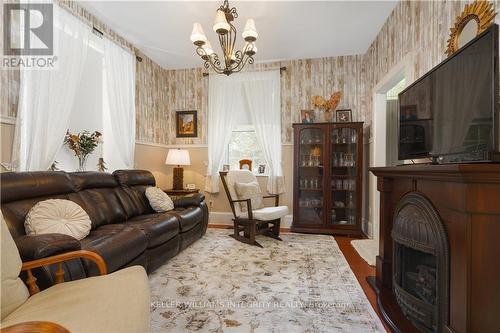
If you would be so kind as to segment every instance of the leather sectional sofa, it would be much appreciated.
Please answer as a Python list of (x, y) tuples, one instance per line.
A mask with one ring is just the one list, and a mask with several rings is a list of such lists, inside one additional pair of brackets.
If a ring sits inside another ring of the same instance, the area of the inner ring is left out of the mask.
[[(60, 253), (79, 249), (93, 251), (102, 256), (106, 263), (108, 272), (113, 272), (128, 266), (141, 265), (150, 273), (201, 237), (206, 233), (208, 221), (208, 210), (202, 194), (182, 198), (174, 201), (175, 209), (165, 213), (156, 213), (151, 207), (145, 195), (145, 189), (150, 186), (155, 186), (155, 178), (149, 171), (139, 170), (117, 170), (113, 174), (96, 172), (34, 172), (4, 173), (0, 174), (1, 199), (1, 209), (9, 229), (17, 245), (23, 261), (38, 259)], [(67, 199), (79, 204), (88, 214), (92, 223), (91, 233), (80, 241), (72, 237), (60, 234), (50, 234), (31, 236), (25, 235), (24, 220), (29, 210), (38, 202), (47, 199)], [(65, 263), (65, 281), (98, 275), (97, 267), (90, 261), (78, 259)], [(55, 266), (34, 272), (41, 287), (48, 287), (54, 283)]]

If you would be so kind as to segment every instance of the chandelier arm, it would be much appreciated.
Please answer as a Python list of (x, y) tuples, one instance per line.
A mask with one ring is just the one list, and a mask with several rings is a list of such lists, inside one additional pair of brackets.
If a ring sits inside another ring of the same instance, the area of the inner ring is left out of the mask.
[(218, 74), (223, 73), (223, 70), (220, 65), (220, 60), (219, 60), (217, 55), (216, 54), (208, 55), (205, 50), (201, 47), (198, 47), (196, 50), (197, 54), (204, 60), (205, 60), (204, 67), (207, 69), (209, 69), (211, 65)]

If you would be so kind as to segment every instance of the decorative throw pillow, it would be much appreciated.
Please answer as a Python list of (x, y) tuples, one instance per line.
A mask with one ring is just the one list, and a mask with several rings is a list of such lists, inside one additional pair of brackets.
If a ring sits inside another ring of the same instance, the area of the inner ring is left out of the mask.
[[(237, 195), (239, 200), (246, 199), (251, 199), (251, 204), (252, 210), (260, 209), (264, 207), (262, 193), (259, 184), (256, 182), (244, 183), (240, 183), (236, 182), (234, 185), (235, 187), (235, 191)], [(240, 202), (240, 210), (243, 212), (247, 212), (247, 202)]]
[(90, 233), (91, 227), (91, 221), (87, 213), (77, 204), (69, 200), (57, 199), (50, 199), (39, 202), (31, 208), (26, 217), (24, 225), (27, 235), (35, 235), (51, 233), (57, 233), (69, 235), (79, 240), (83, 239)]
[(169, 211), (174, 209), (174, 205), (172, 200), (164, 191), (157, 187), (148, 187), (145, 192), (145, 194), (151, 206), (156, 212), (160, 213)]

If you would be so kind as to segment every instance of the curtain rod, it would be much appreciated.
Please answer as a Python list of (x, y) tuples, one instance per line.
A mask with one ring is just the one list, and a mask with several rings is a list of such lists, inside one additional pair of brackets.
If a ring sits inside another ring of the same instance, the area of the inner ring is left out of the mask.
[[(280, 74), (288, 68), (284, 66), (279, 68), (280, 72)], [(204, 73), (206, 72), (202, 73), (203, 77), (206, 77), (210, 75), (209, 73)], [(266, 69), (269, 70), (274, 70), (272, 69)], [(264, 69), (263, 71), (265, 71)]]

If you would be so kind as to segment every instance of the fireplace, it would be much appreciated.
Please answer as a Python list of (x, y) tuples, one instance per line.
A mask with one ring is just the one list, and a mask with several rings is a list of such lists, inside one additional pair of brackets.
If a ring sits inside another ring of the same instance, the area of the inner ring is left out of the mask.
[(415, 191), (403, 196), (396, 207), (391, 234), (393, 242), (393, 256), (392, 283), (394, 296), (403, 314), (419, 331), (429, 333), (442, 332), (448, 317), (449, 279), (449, 255), (448, 242), (444, 226), (437, 212), (431, 203), (423, 196)]

